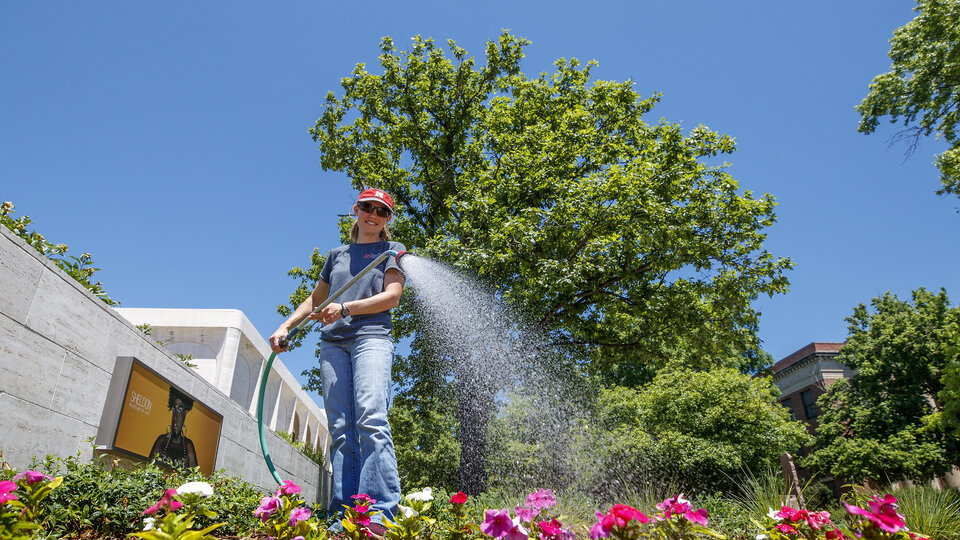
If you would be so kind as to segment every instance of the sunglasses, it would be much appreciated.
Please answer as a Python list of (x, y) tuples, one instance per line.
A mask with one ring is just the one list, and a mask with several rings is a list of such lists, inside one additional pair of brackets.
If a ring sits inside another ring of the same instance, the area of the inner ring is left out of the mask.
[(358, 202), (357, 205), (360, 210), (366, 213), (372, 213), (376, 212), (377, 216), (384, 218), (389, 217), (392, 213), (389, 208), (376, 206), (369, 202), (364, 201), (362, 202)]

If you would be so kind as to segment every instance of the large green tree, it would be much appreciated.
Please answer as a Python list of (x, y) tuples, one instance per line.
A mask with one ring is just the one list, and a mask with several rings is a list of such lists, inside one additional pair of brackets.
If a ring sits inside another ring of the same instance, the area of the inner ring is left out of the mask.
[(849, 336), (836, 360), (856, 370), (856, 375), (849, 379), (835, 383), (817, 403), (823, 413), (819, 418), (815, 448), (805, 465), (832, 473), (837, 478), (854, 481), (869, 479), (879, 481), (898, 480), (902, 478), (925, 479), (948, 470), (960, 457), (960, 437), (942, 428), (936, 417), (943, 407), (939, 397), (944, 390), (946, 369), (955, 362), (956, 328), (960, 320), (960, 308), (950, 306), (946, 291), (934, 293), (921, 288), (912, 293), (912, 301), (903, 301), (890, 292), (871, 300), (872, 312), (863, 304), (856, 307), (852, 316), (848, 318)]
[(916, 148), (919, 138), (933, 134), (949, 143), (950, 148), (937, 156), (936, 163), (941, 173), (942, 188), (937, 193), (960, 195), (960, 140), (957, 136), (957, 128), (960, 123), (960, 0), (917, 0), (917, 17), (894, 32), (889, 53), (892, 62), (891, 71), (876, 76), (871, 83), (869, 95), (856, 107), (861, 115), (859, 131), (869, 134), (875, 130), (881, 117), (888, 116), (893, 124), (902, 120), (905, 129), (896, 137), (909, 142), (910, 151)]
[[(765, 228), (774, 223), (774, 199), (742, 190), (721, 157), (735, 151), (734, 139), (699, 125), (687, 130), (664, 119), (651, 124), (644, 120), (660, 98), (639, 96), (632, 82), (596, 81), (591, 78), (592, 63), (558, 59), (554, 71), (530, 78), (520, 71), (526, 41), (506, 33), (486, 45), (486, 62), (483, 66), (451, 40), (447, 54), (430, 39), (413, 38), (409, 51), (398, 51), (390, 38), (383, 38), (377, 74), (360, 64), (342, 82), (342, 95), (330, 91), (312, 134), (319, 145), (323, 169), (345, 172), (357, 189), (373, 185), (393, 193), (396, 203), (395, 236), (424, 256), (446, 262), (490, 285), (502, 301), (516, 309), (565, 362), (608, 383), (639, 385), (652, 379), (658, 368), (679, 354), (705, 366), (720, 358), (737, 358), (741, 368), (755, 357), (758, 313), (750, 306), (754, 297), (785, 292), (790, 262), (764, 250)], [(405, 301), (397, 315), (398, 335), (415, 335), (410, 356), (398, 360), (395, 376), (416, 414), (426, 418), (433, 402), (458, 396), (450, 387), (465, 384), (443, 360), (451, 354), (425, 339), (430, 330)], [(478, 416), (461, 402), (459, 436), (463, 447), (483, 448), (483, 430), (468, 430), (464, 420)], [(483, 488), (482, 469), (460, 460), (460, 487), (473, 491)], [(494, 392), (488, 394), (479, 416), (492, 412)]]

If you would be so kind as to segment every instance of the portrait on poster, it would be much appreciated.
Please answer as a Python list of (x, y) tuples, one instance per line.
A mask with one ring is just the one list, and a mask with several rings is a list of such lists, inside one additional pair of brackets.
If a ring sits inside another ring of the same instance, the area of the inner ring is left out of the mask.
[(214, 470), (222, 420), (221, 416), (182, 390), (170, 384), (138, 361), (133, 361), (113, 444), (114, 447), (147, 460), (155, 459), (159, 463), (172, 468), (198, 467), (203, 474), (210, 475)]

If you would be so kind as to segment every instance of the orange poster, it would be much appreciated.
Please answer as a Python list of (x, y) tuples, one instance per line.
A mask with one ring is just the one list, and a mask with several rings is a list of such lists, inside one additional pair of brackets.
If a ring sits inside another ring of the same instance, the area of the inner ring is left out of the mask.
[(222, 417), (184, 392), (166, 382), (147, 368), (134, 361), (126, 391), (114, 442), (115, 447), (147, 459), (155, 458), (160, 462), (173, 467), (187, 467), (198, 466), (203, 474), (208, 475), (213, 472), (218, 446)]

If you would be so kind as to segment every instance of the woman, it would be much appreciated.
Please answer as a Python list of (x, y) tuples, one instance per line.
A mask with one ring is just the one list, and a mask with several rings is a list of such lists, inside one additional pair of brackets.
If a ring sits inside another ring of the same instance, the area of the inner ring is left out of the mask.
[[(279, 342), (306, 317), (322, 323), (319, 361), (328, 426), (332, 437), (330, 456), (333, 469), (333, 489), (330, 513), (342, 513), (344, 505), (352, 505), (351, 495), (366, 494), (377, 501), (372, 507), (382, 513), (373, 519), (393, 518), (401, 495), (394, 448), (387, 416), (391, 395), (391, 371), (394, 354), (390, 309), (398, 306), (405, 278), (393, 257), (389, 257), (321, 311), (311, 314), (333, 291), (337, 291), (384, 251), (405, 249), (401, 243), (391, 242), (387, 225), (392, 217), (393, 201), (389, 194), (377, 189), (367, 189), (361, 193), (353, 208), (356, 220), (351, 231), (351, 244), (330, 250), (314, 291), (270, 337), (271, 349), (278, 353), (284, 351)], [(380, 537), (386, 531), (381, 523), (373, 523), (369, 530)]]
[(192, 408), (194, 404), (193, 400), (174, 388), (170, 387), (168, 399), (168, 408), (171, 412), (171, 423), (168, 431), (157, 438), (152, 446), (149, 456), (151, 460), (157, 459), (161, 463), (177, 468), (198, 466), (194, 442), (184, 435), (184, 426), (186, 415)]

